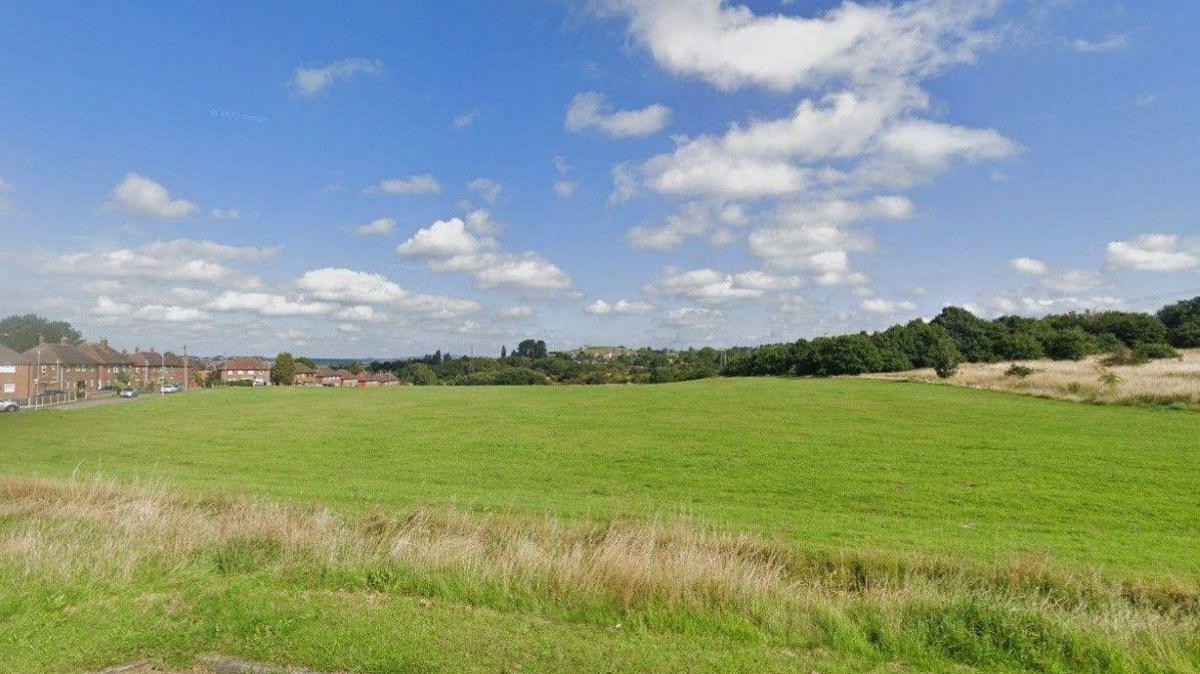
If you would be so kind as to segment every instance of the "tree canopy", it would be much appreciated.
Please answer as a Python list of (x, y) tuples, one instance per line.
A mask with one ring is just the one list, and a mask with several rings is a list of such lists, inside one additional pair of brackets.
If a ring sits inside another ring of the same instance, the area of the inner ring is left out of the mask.
[(40, 335), (47, 342), (59, 342), (65, 337), (68, 343), (77, 344), (83, 342), (81, 334), (66, 321), (53, 321), (34, 314), (11, 315), (0, 320), (0, 342), (9, 348), (19, 352), (23, 352), (37, 345)]

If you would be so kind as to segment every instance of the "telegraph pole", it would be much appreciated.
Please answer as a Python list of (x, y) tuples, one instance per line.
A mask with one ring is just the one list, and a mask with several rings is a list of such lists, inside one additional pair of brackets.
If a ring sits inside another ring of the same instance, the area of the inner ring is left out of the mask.
[(185, 344), (183, 347), (183, 360), (184, 364), (183, 381), (183, 390), (185, 393), (188, 389), (188, 363), (187, 348)]

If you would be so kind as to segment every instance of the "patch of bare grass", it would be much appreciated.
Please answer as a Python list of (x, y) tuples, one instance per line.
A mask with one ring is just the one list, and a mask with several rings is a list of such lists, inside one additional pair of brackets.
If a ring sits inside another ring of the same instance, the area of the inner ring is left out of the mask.
[[(932, 370), (922, 370), (864, 375), (869, 378), (951, 384), (973, 388), (1004, 391), (1042, 397), (1100, 403), (1139, 404), (1200, 409), (1200, 349), (1180, 350), (1181, 358), (1161, 359), (1138, 365), (1103, 365), (1104, 356), (1095, 356), (1079, 361), (1026, 361), (991, 363), (967, 363), (960, 365), (956, 374), (949, 379), (939, 379)], [(1012, 374), (1014, 364), (1021, 375)]]

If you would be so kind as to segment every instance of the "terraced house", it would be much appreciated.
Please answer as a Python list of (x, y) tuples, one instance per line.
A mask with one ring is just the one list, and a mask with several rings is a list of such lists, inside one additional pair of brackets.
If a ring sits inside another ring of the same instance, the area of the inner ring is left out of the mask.
[(218, 368), (222, 384), (238, 381), (249, 381), (266, 385), (270, 383), (270, 364), (261, 358), (251, 357), (234, 357), (228, 359)]
[(95, 389), (103, 389), (121, 386), (121, 375), (124, 374), (130, 382), (135, 379), (133, 375), (133, 360), (129, 355), (110, 347), (106, 339), (102, 339), (96, 342), (86, 342), (78, 346), (78, 350), (91, 358), (97, 365)]
[(0, 344), (0, 398), (17, 399), (26, 399), (32, 395), (33, 383), (33, 367), (24, 355)]
[(34, 395), (47, 391), (72, 391), (78, 394), (97, 390), (99, 364), (85, 353), (69, 343), (64, 337), (59, 343), (48, 343), (43, 341), (23, 354), (34, 365)]

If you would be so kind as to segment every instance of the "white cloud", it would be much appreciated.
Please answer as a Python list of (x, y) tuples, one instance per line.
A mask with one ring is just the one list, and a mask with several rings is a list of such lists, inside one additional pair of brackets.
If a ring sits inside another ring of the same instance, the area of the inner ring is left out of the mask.
[(395, 221), (391, 218), (379, 218), (367, 223), (356, 227), (355, 231), (360, 236), (367, 236), (376, 235), (385, 236), (391, 233), (395, 226)]
[(735, 284), (739, 287), (762, 290), (780, 290), (795, 289), (804, 286), (803, 278), (792, 275), (784, 276), (772, 274), (756, 270), (742, 272), (734, 275)]
[(162, 185), (152, 180), (130, 172), (112, 191), (111, 200), (105, 208), (121, 210), (131, 215), (161, 218), (178, 218), (187, 216), (198, 209), (197, 205), (184, 199), (172, 199), (168, 190)]
[(236, 209), (218, 209), (212, 209), (209, 216), (211, 220), (218, 221), (230, 221), (238, 219), (240, 216), (240, 212)]
[(608, 199), (609, 205), (622, 203), (629, 200), (639, 193), (639, 184), (635, 169), (630, 163), (624, 162), (613, 167), (611, 171), (614, 188)]
[(485, 289), (498, 288), (510, 288), (537, 291), (566, 290), (571, 284), (569, 277), (558, 267), (537, 253), (530, 251), (516, 254), (500, 251), (497, 242), (491, 238), (477, 236), (468, 230), (468, 224), (458, 218), (437, 221), (427, 228), (420, 229), (411, 238), (397, 246), (397, 254), (406, 257), (426, 258), (429, 269), (439, 272), (470, 272), (478, 286)]
[(916, 306), (914, 302), (907, 300), (891, 300), (880, 298), (864, 299), (859, 305), (863, 310), (870, 313), (882, 315), (891, 315), (906, 312), (916, 311)]
[(494, 204), (502, 191), (503, 187), (499, 182), (489, 178), (480, 177), (472, 180), (466, 185), (468, 189), (478, 194), (489, 204)]
[(1109, 242), (1107, 246), (1107, 259), (1110, 266), (1141, 271), (1166, 272), (1184, 271), (1200, 267), (1200, 254), (1180, 248), (1179, 236), (1166, 234), (1147, 234), (1130, 240)]
[(584, 307), (584, 312), (594, 315), (637, 315), (649, 313), (655, 309), (653, 304), (641, 301), (623, 299), (619, 299), (611, 303), (601, 299), (598, 299)]
[(341, 323), (336, 326), (340, 332), (347, 333), (356, 333), (361, 332), (361, 328), (357, 325), (350, 323)]
[(96, 249), (58, 255), (44, 264), (45, 271), (49, 273), (98, 278), (131, 279), (171, 282), (186, 282), (245, 287), (253, 287), (261, 283), (258, 279), (227, 266), (216, 260), (231, 259), (247, 261), (261, 261), (274, 255), (275, 249), (227, 246), (209, 241), (180, 240), (153, 242), (135, 249), (125, 248), (110, 250)]
[(379, 74), (382, 70), (382, 64), (378, 61), (354, 58), (332, 62), (326, 65), (313, 67), (297, 67), (293, 73), (292, 84), (295, 93), (301, 96), (310, 97), (316, 95), (330, 86), (337, 80), (348, 79), (361, 74)]
[(430, 227), (420, 229), (408, 240), (398, 245), (396, 249), (399, 254), (406, 257), (440, 257), (470, 255), (486, 250), (494, 249), (496, 245), (495, 240), (477, 237), (468, 231), (466, 224), (461, 218), (452, 218), (448, 220), (437, 220)]
[(208, 303), (207, 308), (217, 311), (243, 311), (256, 313), (266, 316), (309, 316), (330, 314), (336, 307), (330, 303), (309, 301), (302, 299), (291, 299), (279, 294), (256, 292), (227, 291)]
[(595, 92), (584, 92), (576, 95), (567, 109), (564, 126), (568, 131), (577, 132), (594, 129), (612, 138), (641, 137), (656, 133), (666, 126), (670, 118), (671, 110), (665, 105), (653, 104), (641, 109), (633, 110), (616, 110), (603, 95)]
[(202, 302), (208, 298), (209, 294), (207, 291), (188, 287), (177, 286), (171, 288), (169, 292), (172, 296), (185, 303), (194, 304)]
[(1046, 275), (1041, 280), (1041, 284), (1048, 289), (1063, 293), (1078, 293), (1093, 289), (1102, 285), (1102, 280), (1097, 273), (1084, 270), (1071, 270), (1060, 274)]
[(719, 0), (682, 0), (670, 3), (657, 0), (603, 0), (596, 5), (606, 12), (627, 17), (631, 35), (647, 48), (660, 65), (674, 73), (702, 78), (722, 89), (730, 90), (750, 84), (783, 91), (847, 80), (863, 86), (900, 78), (927, 76), (951, 64), (971, 61), (988, 39), (972, 29), (975, 24), (993, 14), (998, 3), (991, 0), (963, 0), (956, 2), (928, 0), (896, 4), (860, 4), (847, 2), (812, 18), (782, 15), (756, 15), (749, 8)]
[(1085, 39), (1077, 39), (1071, 42), (1071, 48), (1078, 53), (1085, 54), (1092, 54), (1116, 51), (1124, 49), (1129, 46), (1130, 42), (1127, 36), (1118, 34), (1103, 39), (1094, 41)]
[(754, 272), (736, 275), (728, 274), (707, 268), (685, 271), (667, 268), (658, 282), (648, 285), (644, 289), (647, 293), (662, 294), (714, 303), (743, 299), (756, 299), (764, 296), (763, 280), (770, 280), (776, 283), (785, 283), (784, 279)]
[(534, 313), (533, 307), (526, 305), (515, 305), (517, 306), (506, 307), (497, 311), (497, 316), (503, 319), (519, 319), (531, 317)]
[(111, 319), (133, 319), (139, 321), (175, 323), (181, 323), (208, 319), (208, 314), (198, 309), (173, 305), (149, 304), (137, 307), (130, 303), (116, 301), (107, 296), (102, 295), (98, 297), (92, 311), (94, 315)]
[(556, 196), (565, 199), (569, 198), (574, 195), (578, 187), (578, 182), (566, 180), (559, 180), (554, 182), (553, 189)]
[(441, 192), (441, 184), (431, 175), (427, 173), (409, 176), (405, 178), (395, 178), (382, 180), (374, 186), (366, 188), (363, 192), (381, 192), (392, 195), (413, 195), (436, 194)]
[(751, 220), (741, 204), (730, 203), (688, 202), (682, 205), (676, 213), (667, 216), (663, 225), (659, 227), (638, 226), (630, 229), (627, 234), (630, 245), (635, 249), (670, 250), (682, 244), (687, 237), (707, 237), (710, 243), (717, 245), (728, 243), (732, 238), (731, 228), (743, 227)]
[(438, 318), (450, 318), (470, 314), (479, 310), (480, 306), (474, 301), (456, 298), (412, 293), (382, 275), (343, 268), (323, 268), (306, 272), (293, 284), (319, 301), (352, 305), (346, 316), (366, 314), (364, 310), (354, 308), (360, 305), (385, 305), (406, 313), (425, 315)]
[(1048, 265), (1044, 262), (1033, 258), (1025, 257), (1020, 257), (1010, 261), (1009, 266), (1012, 270), (1018, 273), (1033, 275), (1042, 275), (1048, 272)]
[(503, 229), (504, 225), (492, 218), (491, 213), (485, 209), (474, 209), (467, 213), (465, 217), (465, 224), (467, 229), (476, 234), (483, 235), (492, 235), (497, 233)]
[(664, 319), (666, 324), (677, 327), (697, 329), (713, 327), (721, 322), (724, 318), (722, 312), (714, 309), (690, 307), (682, 307), (668, 312)]

